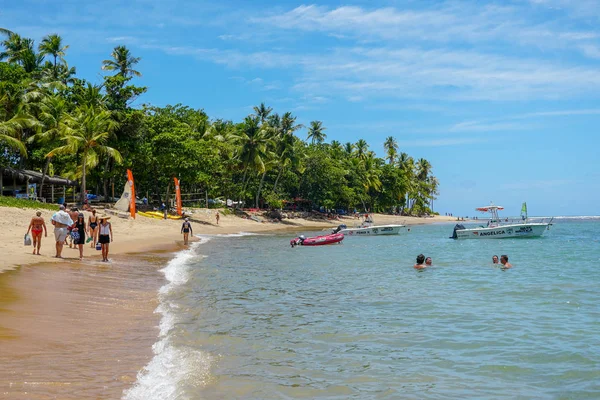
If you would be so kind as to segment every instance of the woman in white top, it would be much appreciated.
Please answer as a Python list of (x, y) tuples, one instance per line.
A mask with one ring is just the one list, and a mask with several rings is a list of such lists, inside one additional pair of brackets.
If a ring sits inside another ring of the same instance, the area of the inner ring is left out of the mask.
[(101, 246), (103, 262), (108, 262), (109, 244), (113, 239), (112, 227), (109, 221), (107, 220), (111, 217), (103, 216), (100, 218), (99, 233), (99, 242)]

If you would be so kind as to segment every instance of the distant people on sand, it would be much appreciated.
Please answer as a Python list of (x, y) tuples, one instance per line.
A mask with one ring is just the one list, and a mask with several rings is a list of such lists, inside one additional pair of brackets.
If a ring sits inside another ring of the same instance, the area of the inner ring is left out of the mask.
[(430, 257), (426, 257), (425, 262), (426, 266), (432, 266), (432, 258)]
[(493, 255), (492, 260), (493, 264), (497, 264), (499, 263), (499, 259), (497, 255)]
[(65, 241), (68, 234), (68, 227), (72, 226), (74, 222), (73, 221), (70, 216), (65, 210), (65, 206), (63, 204), (58, 211), (51, 217), (51, 222), (54, 226), (54, 231), (56, 243), (56, 258), (62, 258), (62, 252)]
[(88, 221), (88, 230), (89, 236), (92, 240), (91, 241), (90, 247), (93, 248), (95, 247), (97, 242), (98, 242), (98, 221), (99, 223), (98, 217), (96, 214), (96, 210), (92, 209), (91, 213), (93, 214), (89, 216)]
[(416, 263), (414, 266), (415, 269), (423, 269), (427, 267), (428, 266), (424, 264), (425, 260), (425, 256), (423, 254), (419, 254), (416, 258)]
[(501, 255), (500, 259), (500, 263), (504, 266), (501, 268), (506, 269), (512, 268), (512, 263), (511, 265), (508, 261), (508, 256), (506, 255)]
[(217, 225), (219, 224), (220, 216), (220, 214), (218, 210), (216, 212), (216, 221)]
[(71, 234), (73, 238), (73, 244), (79, 248), (80, 260), (83, 260), (83, 247), (85, 243), (86, 237), (85, 233), (86, 231), (85, 217), (83, 213), (79, 213), (77, 218), (74, 224), (73, 223)]
[(104, 215), (100, 217), (99, 234), (99, 243), (101, 244), (102, 256), (102, 262), (109, 262), (108, 256), (109, 252), (109, 245), (113, 240), (113, 236), (111, 223), (108, 221), (111, 217)]
[(40, 255), (40, 248), (41, 244), (42, 232), (44, 232), (46, 238), (47, 236), (47, 230), (44, 219), (41, 216), (42, 213), (40, 211), (36, 211), (36, 216), (32, 218), (27, 231), (28, 235), (31, 229), (33, 244), (33, 250), (32, 254)]
[(184, 236), (184, 245), (186, 245), (188, 244), (189, 234), (192, 233), (193, 235), (191, 224), (189, 221), (189, 218), (185, 218), (185, 219), (182, 225), (181, 232)]

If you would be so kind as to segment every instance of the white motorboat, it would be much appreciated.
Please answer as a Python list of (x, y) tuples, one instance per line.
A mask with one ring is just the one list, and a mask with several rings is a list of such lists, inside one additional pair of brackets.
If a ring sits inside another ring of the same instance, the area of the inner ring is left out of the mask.
[(503, 222), (498, 216), (498, 210), (503, 210), (503, 206), (497, 206), (493, 204), (489, 206), (476, 208), (477, 211), (486, 212), (491, 213), (491, 217), (486, 226), (482, 226), (471, 228), (467, 228), (459, 223), (455, 226), (452, 239), (492, 239), (542, 236), (547, 229), (552, 225), (552, 217), (547, 223), (542, 219), (536, 221), (527, 217), (527, 208), (526, 203), (523, 203), (521, 219), (514, 221), (510, 221), (506, 218)]
[(362, 236), (385, 235), (398, 235), (403, 228), (405, 228), (405, 225), (397, 225), (393, 224), (383, 225), (373, 225), (373, 222), (369, 215), (362, 224), (356, 227), (348, 227), (345, 225), (341, 225), (333, 231), (342, 233), (346, 236)]

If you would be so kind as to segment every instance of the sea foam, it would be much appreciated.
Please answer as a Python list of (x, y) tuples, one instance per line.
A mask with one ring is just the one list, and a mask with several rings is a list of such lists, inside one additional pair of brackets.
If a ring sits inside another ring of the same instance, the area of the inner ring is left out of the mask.
[(161, 315), (159, 339), (153, 346), (154, 358), (138, 373), (136, 382), (133, 387), (124, 391), (122, 399), (131, 400), (163, 399), (180, 398), (182, 388), (186, 386), (197, 386), (206, 384), (210, 376), (210, 367), (213, 362), (212, 358), (209, 354), (199, 350), (175, 345), (171, 336), (177, 322), (176, 314), (177, 304), (169, 300), (169, 294), (188, 281), (190, 276), (190, 268), (189, 261), (203, 256), (196, 253), (197, 246), (208, 242), (210, 238), (201, 237), (201, 242), (193, 243), (189, 250), (185, 250), (177, 254), (161, 271), (165, 276), (167, 283), (160, 288), (159, 295), (160, 304), (155, 311)]

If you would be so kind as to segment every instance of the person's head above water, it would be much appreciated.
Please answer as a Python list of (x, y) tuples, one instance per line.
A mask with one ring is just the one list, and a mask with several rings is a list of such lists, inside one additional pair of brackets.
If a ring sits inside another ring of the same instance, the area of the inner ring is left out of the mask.
[(423, 264), (425, 260), (425, 256), (423, 254), (419, 254), (416, 259), (416, 263), (419, 264)]
[(492, 260), (494, 264), (497, 264), (499, 262), (498, 257), (497, 255), (493, 255)]
[(508, 256), (506, 255), (501, 255), (501, 258), (500, 259), (502, 264), (506, 264), (508, 261)]
[(426, 265), (432, 265), (432, 258), (430, 257), (426, 257), (425, 262)]

